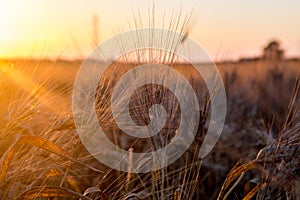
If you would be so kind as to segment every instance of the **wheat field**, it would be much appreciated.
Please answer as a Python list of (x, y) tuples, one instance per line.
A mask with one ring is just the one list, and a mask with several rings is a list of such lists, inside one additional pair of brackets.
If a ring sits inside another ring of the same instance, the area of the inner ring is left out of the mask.
[[(216, 63), (223, 77), (227, 96), (228, 108), (225, 125), (221, 137), (213, 150), (205, 159), (201, 160), (196, 156), (201, 144), (201, 139), (206, 132), (205, 124), (209, 114), (209, 101), (202, 103), (199, 126), (196, 138), (189, 150), (177, 161), (165, 169), (143, 174), (126, 173), (110, 169), (92, 157), (82, 144), (76, 132), (71, 110), (72, 89), (77, 71), (82, 61), (46, 60), (21, 60), (1, 60), (0, 67), (0, 152), (1, 157), (0, 170), (0, 199), (128, 199), (276, 199), (299, 199), (300, 183), (299, 171), (300, 167), (300, 109), (299, 88), (300, 62), (295, 60), (234, 62)], [(135, 141), (123, 135), (121, 131), (108, 127), (107, 132), (108, 137), (117, 138), (116, 144), (122, 144), (124, 148), (132, 148), (139, 149), (145, 145), (145, 141)], [(175, 64), (176, 69), (186, 74), (190, 81), (200, 77), (193, 77), (194, 72), (183, 64)], [(199, 87), (199, 81), (194, 81), (195, 88)], [(110, 71), (108, 76), (112, 76)]]

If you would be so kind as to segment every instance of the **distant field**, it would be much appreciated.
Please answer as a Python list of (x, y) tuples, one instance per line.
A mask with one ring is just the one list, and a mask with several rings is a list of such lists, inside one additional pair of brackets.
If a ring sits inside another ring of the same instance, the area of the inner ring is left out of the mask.
[[(18, 84), (21, 86), (35, 86), (43, 83), (46, 81), (52, 82), (54, 87), (70, 87), (66, 94), (63, 98), (71, 96), (72, 87), (77, 73), (82, 62), (80, 61), (66, 61), (60, 60), (56, 61), (44, 60), (18, 60), (14, 61), (10, 60), (0, 62), (2, 70), (8, 67), (13, 67), (13, 70), (17, 72), (25, 79), (21, 80), (15, 80), (19, 78), (12, 72), (10, 78), (8, 73), (1, 76), (3, 82), (7, 80), (12, 84)], [(300, 61), (283, 61), (274, 63), (265, 61), (251, 61), (249, 62), (241, 62), (219, 63), (217, 65), (225, 81), (225, 83), (232, 87), (239, 87), (247, 93), (252, 93), (253, 89), (251, 85), (252, 80), (261, 81), (265, 80), (272, 72), (271, 70), (276, 68), (280, 74), (285, 77), (294, 74), (300, 74)], [(3, 108), (1, 112), (5, 111), (8, 104), (10, 92), (9, 90), (10, 84), (5, 84), (0, 87), (7, 87), (1, 90), (0, 106)], [(186, 74), (186, 77), (193, 76), (197, 73), (194, 69), (191, 72), (191, 67), (188, 68), (184, 65), (180, 64), (176, 64), (175, 69), (181, 73)], [(65, 103), (71, 103), (70, 98), (68, 98)], [(236, 83), (228, 83), (227, 81), (236, 81)], [(126, 65), (125, 69), (132, 66)], [(118, 67), (122, 70), (125, 70), (121, 67)], [(47, 90), (52, 88), (44, 88)], [(230, 77), (230, 80), (226, 79)], [(233, 84), (239, 84), (234, 86)]]

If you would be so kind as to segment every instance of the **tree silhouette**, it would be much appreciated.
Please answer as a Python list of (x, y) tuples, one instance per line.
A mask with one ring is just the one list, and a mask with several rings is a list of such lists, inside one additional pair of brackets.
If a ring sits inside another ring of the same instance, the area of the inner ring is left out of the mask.
[(284, 54), (284, 50), (281, 49), (280, 44), (278, 41), (274, 40), (273, 40), (264, 48), (263, 53), (263, 59), (268, 60), (281, 60), (283, 58)]

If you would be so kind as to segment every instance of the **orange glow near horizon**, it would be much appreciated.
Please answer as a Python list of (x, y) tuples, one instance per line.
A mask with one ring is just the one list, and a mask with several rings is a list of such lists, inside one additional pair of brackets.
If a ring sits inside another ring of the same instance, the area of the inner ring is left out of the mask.
[[(24, 1), (20, 0), (14, 0), (8, 1), (0, 0), (0, 57), (35, 57), (39, 58), (44, 57), (55, 58), (59, 56), (71, 58), (85, 57), (93, 48), (93, 17), (98, 16), (98, 34), (99, 42), (106, 40), (114, 34), (133, 29), (128, 24), (134, 27), (133, 15), (141, 20), (143, 27), (148, 27), (148, 11), (152, 6), (152, 1), (144, 0), (125, 0), (102, 1), (92, 0), (87, 3), (79, 0), (69, 1), (54, 0), (50, 1), (43, 0), (39, 1), (33, 0)], [(193, 0), (182, 1), (178, 0), (173, 1), (168, 0), (163, 2), (155, 1), (155, 15), (156, 25), (160, 28), (164, 12), (166, 17), (165, 24), (169, 22), (174, 13), (179, 12), (182, 5), (182, 16), (193, 10), (190, 26), (190, 37), (204, 47), (213, 59), (234, 59), (244, 56), (255, 56), (259, 54), (262, 48), (270, 39), (279, 39), (288, 56), (300, 56), (300, 3), (292, 0), (281, 2), (267, 0), (263, 2), (255, 0), (250, 3), (236, 0), (226, 1), (216, 0), (204, 2)]]
[(33, 97), (37, 100), (39, 104), (53, 113), (59, 114), (62, 111), (56, 106), (58, 105), (53, 105), (50, 100), (54, 98), (56, 102), (63, 102), (64, 100), (61, 96), (48, 89), (44, 87), (43, 82), (39, 83), (31, 78), (26, 76), (26, 74), (17, 69), (15, 69), (13, 64), (5, 63), (0, 63), (0, 69), (4, 76), (10, 81), (12, 81), (13, 84), (17, 85), (20, 90), (29, 95), (27, 96), (29, 97)]

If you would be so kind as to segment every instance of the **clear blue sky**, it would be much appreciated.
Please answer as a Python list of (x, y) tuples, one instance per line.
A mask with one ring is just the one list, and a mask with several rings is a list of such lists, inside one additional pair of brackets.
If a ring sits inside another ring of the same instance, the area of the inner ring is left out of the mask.
[[(152, 1), (144, 0), (108, 0), (104, 1), (90, 0), (48, 0), (9, 0), (0, 0), (0, 57), (25, 56), (46, 56), (55, 57), (61, 55), (69, 57), (88, 54), (92, 49), (92, 39), (93, 31), (92, 20), (94, 15), (98, 15), (99, 23), (99, 35), (100, 41), (104, 41), (113, 35), (124, 30), (129, 30), (128, 22), (133, 24), (133, 14), (137, 17), (139, 12), (144, 26), (148, 27), (148, 10), (152, 5)], [(289, 56), (300, 56), (300, 1), (294, 0), (266, 0), (262, 1), (256, 0), (249, 1), (231, 0), (212, 0), (208, 1), (184, 0), (167, 0), (161, 1), (155, 0), (155, 6), (156, 26), (161, 26), (163, 13), (166, 12), (166, 21), (170, 20), (173, 11), (178, 12), (182, 6), (182, 14), (189, 13), (193, 8), (190, 30), (190, 37), (200, 43), (214, 59), (234, 59), (243, 56), (254, 56), (260, 54), (261, 48), (271, 39), (279, 39)]]

